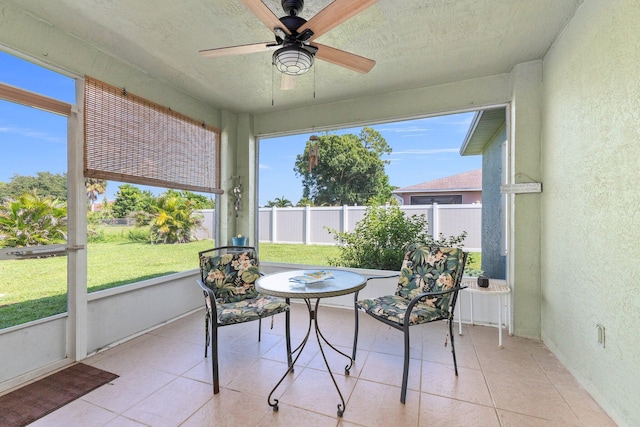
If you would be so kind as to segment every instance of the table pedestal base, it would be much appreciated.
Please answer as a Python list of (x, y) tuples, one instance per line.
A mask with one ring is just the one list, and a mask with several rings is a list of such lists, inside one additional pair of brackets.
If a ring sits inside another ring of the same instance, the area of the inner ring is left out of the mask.
[(290, 353), (295, 356), (292, 363), (279, 381), (272, 390), (268, 397), (268, 404), (272, 407), (274, 411), (278, 411), (278, 399), (272, 398), (272, 395), (284, 380), (288, 374), (294, 372), (294, 367), (304, 347), (305, 347), (311, 332), (312, 324), (313, 324), (319, 347), (328, 372), (340, 397), (341, 402), (337, 406), (337, 413), (338, 417), (342, 417), (346, 406), (345, 401), (332, 372), (325, 354), (322, 342), (338, 353), (345, 357), (350, 362), (345, 367), (345, 375), (349, 375), (351, 367), (353, 366), (353, 360), (351, 357), (339, 350), (326, 339), (318, 326), (317, 315), (320, 298), (316, 298), (315, 307), (312, 307), (310, 299), (304, 299), (307, 306), (309, 314), (309, 322), (307, 331), (305, 336), (301, 343)]

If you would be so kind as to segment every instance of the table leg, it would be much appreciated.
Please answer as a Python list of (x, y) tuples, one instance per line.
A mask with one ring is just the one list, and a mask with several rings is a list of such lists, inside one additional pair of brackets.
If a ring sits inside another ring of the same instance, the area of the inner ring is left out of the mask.
[(507, 305), (506, 303), (507, 309), (507, 320), (509, 331), (509, 336), (513, 336), (513, 324), (511, 310), (511, 296), (512, 295), (508, 294), (506, 295), (507, 301)]
[(305, 299), (308, 308), (309, 314), (309, 322), (307, 331), (305, 336), (302, 341), (291, 353), (288, 357), (290, 360), (290, 356), (297, 353), (293, 361), (284, 374), (274, 387), (270, 393), (268, 397), (268, 404), (272, 407), (273, 411), (277, 412), (279, 408), (278, 404), (279, 400), (274, 398), (272, 404), (272, 395), (284, 380), (288, 374), (294, 372), (294, 367), (301, 353), (307, 342), (310, 335), (311, 330), (312, 322), (314, 315), (313, 310), (311, 306), (310, 301)]
[(309, 311), (309, 324), (307, 332), (302, 342), (296, 349), (292, 351), (292, 354), (297, 354), (291, 365), (270, 393), (267, 401), (274, 411), (278, 411), (278, 399), (273, 398), (273, 403), (271, 402), (273, 394), (289, 373), (293, 372), (293, 368), (308, 340), (310, 334), (312, 321), (313, 322), (318, 344), (327, 370), (338, 393), (341, 401), (337, 406), (338, 410), (337, 413), (338, 417), (342, 417), (346, 406), (344, 398), (340, 390), (327, 360), (323, 346), (322, 341), (335, 351), (348, 359), (349, 364), (345, 366), (345, 375), (349, 375), (351, 369), (353, 365), (353, 359), (348, 355), (338, 349), (327, 340), (322, 333), (319, 327), (317, 317), (320, 299), (318, 298), (315, 304), (315, 308), (312, 308), (311, 303), (309, 299), (304, 299)]
[(499, 330), (499, 348), (503, 348), (502, 337), (502, 325), (503, 327), (502, 316), (503, 309), (502, 302), (502, 294), (498, 294), (499, 304), (499, 309), (498, 318), (499, 322), (498, 326)]

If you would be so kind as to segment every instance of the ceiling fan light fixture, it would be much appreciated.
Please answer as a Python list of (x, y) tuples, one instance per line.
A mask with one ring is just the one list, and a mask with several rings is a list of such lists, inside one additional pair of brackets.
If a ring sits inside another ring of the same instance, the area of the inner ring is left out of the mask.
[(280, 72), (291, 75), (300, 75), (306, 73), (312, 67), (314, 60), (313, 55), (303, 48), (299, 46), (294, 45), (283, 47), (274, 52), (273, 57), (273, 63)]

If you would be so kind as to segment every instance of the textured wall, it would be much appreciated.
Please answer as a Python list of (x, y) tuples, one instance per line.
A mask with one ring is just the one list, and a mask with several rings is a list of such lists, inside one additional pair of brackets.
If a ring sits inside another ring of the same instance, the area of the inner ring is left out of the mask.
[[(637, 242), (640, 232), (640, 81), (637, 73), (640, 62), (640, 2), (636, 0), (603, 1), (587, 0), (544, 59), (544, 122), (542, 142), (542, 165), (544, 184), (542, 211), (542, 332), (544, 341), (621, 425), (640, 426), (640, 340), (638, 336), (640, 321), (640, 248)], [(606, 347), (598, 346), (596, 328), (598, 322), (606, 327)]]
[(503, 237), (503, 227), (501, 221), (502, 197), (500, 190), (503, 169), (502, 160), (502, 147), (506, 140), (506, 130), (504, 126), (483, 152), (483, 185), (482, 202), (483, 206), (482, 221), (482, 268), (488, 277), (502, 279), (506, 279), (506, 258), (501, 251), (501, 241)]

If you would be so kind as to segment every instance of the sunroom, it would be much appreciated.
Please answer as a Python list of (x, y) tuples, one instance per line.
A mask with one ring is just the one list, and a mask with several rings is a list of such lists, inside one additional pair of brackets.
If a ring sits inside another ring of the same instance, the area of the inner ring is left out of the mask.
[[(510, 286), (514, 333), (503, 350), (529, 339), (546, 347), (576, 380), (575, 394), (585, 390), (614, 422), (620, 425), (640, 425), (638, 399), (640, 346), (635, 333), (640, 323), (639, 268), (634, 261), (640, 235), (640, 195), (638, 191), (640, 84), (637, 75), (640, 8), (635, 0), (603, 2), (598, 0), (396, 1), (379, 0), (318, 38), (321, 44), (375, 60), (375, 65), (366, 74), (334, 64), (320, 54), (307, 74), (296, 77), (295, 89), (282, 90), (281, 73), (272, 66), (271, 52), (206, 58), (197, 53), (202, 50), (271, 41), (274, 35), (245, 5), (255, 1), (200, 0), (136, 2), (5, 0), (0, 7), (0, 49), (76, 79), (76, 102), (68, 106), (68, 166), (70, 217), (68, 248), (68, 313), (23, 327), (0, 331), (0, 394), (75, 362), (104, 357), (154, 337), (201, 325), (202, 296), (195, 282), (196, 270), (131, 285), (122, 291), (86, 294), (86, 237), (84, 213), (84, 84), (91, 77), (219, 130), (216, 241), (227, 242), (240, 230), (247, 230), (251, 242), (257, 239), (258, 141), (262, 138), (335, 129), (461, 112), (503, 111), (504, 123), (482, 135), (491, 114), (479, 114), (476, 128), (470, 130), (466, 153), (483, 154), (484, 181), (500, 185), (540, 184), (541, 192), (508, 192), (496, 202), (483, 202), (484, 216), (504, 215), (504, 262), (506, 280)], [(537, 423), (554, 421), (562, 425), (599, 425), (591, 411), (583, 408), (574, 419), (536, 418)], [(308, 0), (302, 16), (308, 20), (332, 2)], [(263, 416), (253, 425), (294, 422), (265, 418), (266, 396), (259, 398), (254, 406)], [(468, 327), (468, 333), (456, 339), (486, 339), (494, 330)], [(232, 189), (239, 179), (244, 190), (242, 210), (235, 212)], [(493, 395), (491, 403), (495, 425), (509, 425)], [(239, 390), (231, 387), (210, 398), (214, 407)], [(376, 425), (375, 421), (349, 417), (349, 401), (344, 420), (355, 425)], [(537, 384), (522, 371), (521, 391)], [(279, 1), (263, 1), (278, 16), (283, 9)], [(341, 323), (344, 309), (328, 308), (336, 323)], [(483, 235), (483, 251), (500, 243)], [(419, 398), (408, 401), (401, 411), (415, 411)], [(334, 416), (321, 421), (333, 426), (343, 422)], [(132, 417), (136, 422), (158, 425), (163, 422)], [(430, 424), (426, 415), (409, 423)], [(279, 340), (277, 327), (268, 337)], [(178, 425), (188, 416), (166, 424)], [(201, 338), (202, 330), (188, 332)], [(433, 338), (425, 331), (423, 343)], [(599, 338), (606, 329), (606, 343)]]

